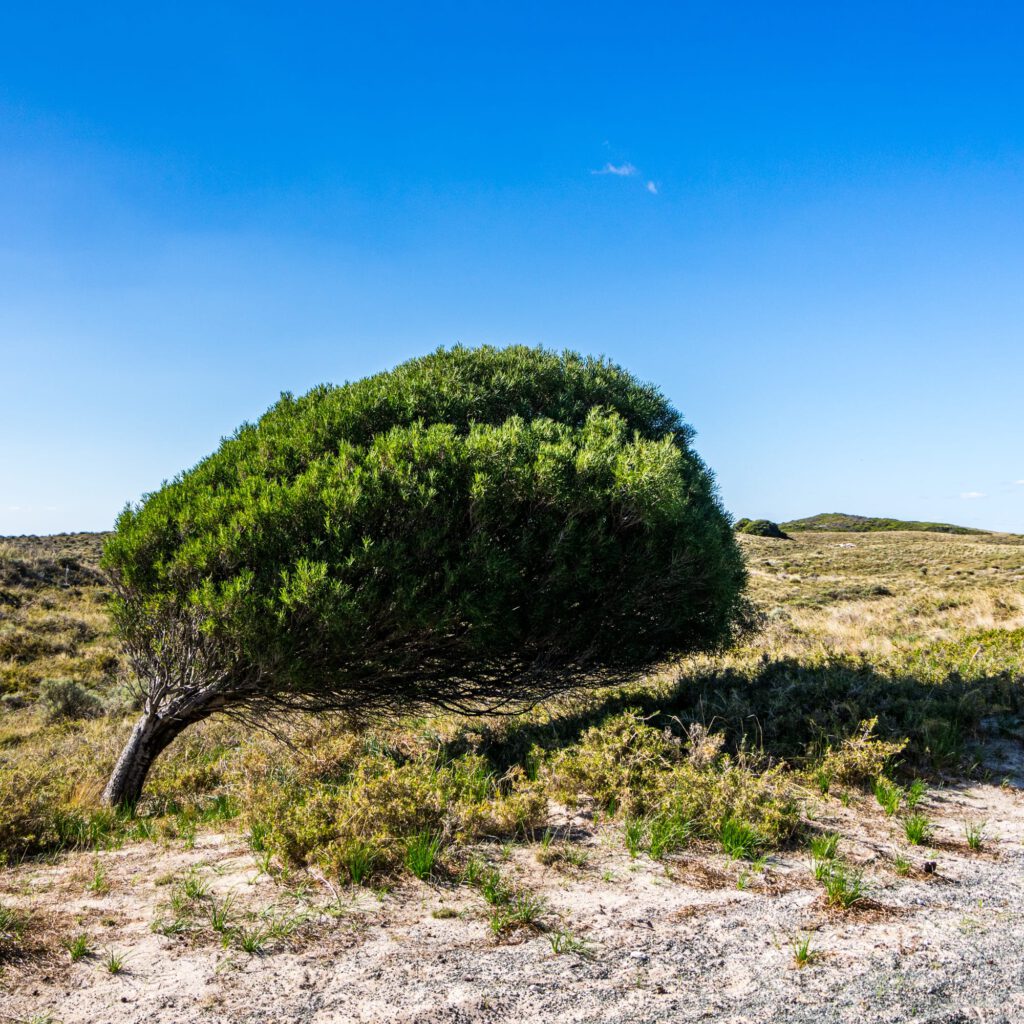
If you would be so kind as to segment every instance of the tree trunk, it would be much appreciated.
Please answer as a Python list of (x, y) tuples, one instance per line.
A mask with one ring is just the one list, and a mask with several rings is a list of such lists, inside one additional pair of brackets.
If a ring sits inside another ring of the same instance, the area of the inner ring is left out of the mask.
[(102, 796), (103, 802), (111, 807), (137, 803), (152, 762), (190, 722), (185, 720), (143, 715), (136, 724), (113, 770)]

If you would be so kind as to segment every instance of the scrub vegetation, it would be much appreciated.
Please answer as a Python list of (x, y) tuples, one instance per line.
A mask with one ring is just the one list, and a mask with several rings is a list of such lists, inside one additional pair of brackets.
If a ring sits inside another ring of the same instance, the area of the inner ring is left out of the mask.
[[(102, 849), (137, 840), (190, 843), (205, 829), (240, 828), (272, 871), (308, 865), (343, 883), (371, 884), (395, 876), (456, 877), (478, 842), (538, 843), (546, 832), (551, 803), (593, 805), (606, 820), (620, 822), (636, 853), (662, 860), (690, 847), (722, 850), (744, 859), (799, 841), (808, 800), (856, 797), (891, 818), (910, 844), (928, 841), (923, 780), (977, 772), (984, 734), (1020, 735), (1024, 670), (1024, 544), (1018, 537), (880, 533), (860, 536), (852, 545), (836, 534), (802, 534), (790, 542), (742, 537), (761, 629), (726, 654), (693, 656), (639, 683), (563, 698), (517, 716), (469, 719), (448, 713), (413, 716), (357, 729), (331, 717), (286, 719), (274, 732), (255, 731), (229, 718), (212, 718), (178, 738), (154, 768), (142, 800), (114, 810), (98, 800), (132, 722), (112, 667), (89, 651), (114, 651), (103, 609), (104, 585), (95, 565), (100, 546), (94, 538), (7, 539), (4, 546), (9, 601), (2, 610), (4, 634), (88, 614), (95, 634), (85, 651), (32, 648), (5, 660), (5, 711), (0, 729), (0, 856), (7, 861), (70, 849)], [(51, 678), (68, 679), (92, 698), (54, 712)], [(884, 585), (888, 595), (834, 600), (825, 594), (864, 587)], [(69, 578), (51, 570), (65, 558)]]
[[(988, 775), (986, 748), (1020, 749), (1024, 703), (1024, 544), (1020, 537), (905, 533), (797, 533), (791, 541), (740, 535), (756, 627), (720, 654), (691, 654), (632, 683), (563, 696), (509, 717), (426, 711), (365, 724), (309, 714), (278, 720), (272, 732), (213, 715), (177, 737), (154, 765), (140, 800), (114, 809), (99, 799), (137, 715), (124, 691), (97, 564), (102, 538), (11, 538), (2, 543), (11, 598), (0, 611), (4, 632), (88, 614), (95, 634), (71, 651), (23, 647), (5, 662), (0, 723), (0, 984), (14, 981), (22, 1014), (60, 1006), (73, 975), (104, 978), (114, 1020), (125, 980), (159, 994), (178, 985), (176, 970), (214, 971), (214, 961), (283, 971), (293, 1000), (306, 983), (283, 953), (328, 951), (340, 936), (362, 934), (376, 914), (440, 929), (436, 948), (503, 956), (524, 943), (555, 967), (668, 962), (630, 915), (665, 917), (665, 942), (676, 943), (691, 916), (716, 912), (775, 937), (756, 957), (828, 974), (845, 939), (870, 952), (890, 913), (909, 914), (954, 857), (1016, 892), (1007, 803), (948, 801), (962, 779)], [(430, 979), (448, 970), (428, 941), (409, 954)], [(987, 905), (989, 888), (965, 888), (962, 904)], [(974, 927), (962, 907), (942, 927)], [(710, 918), (692, 917), (694, 943)]]

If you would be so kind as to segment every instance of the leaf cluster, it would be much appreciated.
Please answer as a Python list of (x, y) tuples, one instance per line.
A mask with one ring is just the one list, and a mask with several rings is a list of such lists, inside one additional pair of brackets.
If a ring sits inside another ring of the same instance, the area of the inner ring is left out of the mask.
[(138, 675), (169, 679), (168, 690), (208, 687), (210, 707), (329, 708), (368, 713), (395, 707), (501, 708), (587, 682), (616, 681), (672, 655), (718, 647), (731, 638), (745, 580), (742, 560), (708, 472), (689, 446), (690, 432), (661, 394), (607, 361), (520, 347), (444, 350), (350, 385), (317, 388), (299, 399), (286, 394), (257, 423), (245, 425), (201, 463), (121, 514), (103, 559), (114, 584), (114, 620)]

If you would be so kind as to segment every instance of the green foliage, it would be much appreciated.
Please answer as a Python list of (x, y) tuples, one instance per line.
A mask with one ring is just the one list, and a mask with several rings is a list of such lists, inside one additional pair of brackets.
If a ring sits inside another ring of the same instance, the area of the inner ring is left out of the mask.
[(846, 910), (865, 899), (867, 888), (862, 871), (852, 868), (836, 859), (825, 863), (820, 872), (816, 871), (816, 876), (823, 884), (828, 905), (840, 909)]
[(892, 759), (905, 749), (908, 740), (887, 741), (877, 738), (874, 734), (878, 721), (876, 717), (859, 723), (856, 732), (842, 741), (838, 747), (828, 747), (816, 771), (816, 776), (825, 776), (830, 783), (862, 784), (879, 775)]
[(764, 844), (764, 839), (755, 828), (748, 823), (739, 819), (729, 818), (721, 823), (718, 837), (724, 852), (734, 859), (753, 859)]
[(632, 858), (638, 857), (647, 843), (647, 821), (643, 818), (633, 818), (625, 820), (624, 827), (624, 835), (626, 846)]
[(592, 959), (594, 955), (592, 946), (585, 940), (580, 938), (565, 930), (557, 930), (549, 933), (548, 938), (552, 951), (556, 955), (574, 954), (585, 959)]
[(812, 857), (815, 861), (825, 861), (832, 860), (836, 857), (840, 835), (833, 832), (813, 836), (810, 841), (810, 850)]
[(927, 785), (922, 779), (914, 778), (904, 792), (904, 799), (907, 806), (910, 810), (915, 810), (927, 793)]
[(23, 951), (23, 947), (28, 926), (28, 919), (22, 912), (0, 903), (0, 969), (5, 960), (13, 958)]
[(736, 840), (745, 849), (782, 844), (795, 832), (799, 817), (780, 764), (756, 772), (743, 756), (734, 758), (724, 754), (707, 761), (702, 750), (689, 757), (672, 734), (646, 723), (636, 710), (609, 717), (586, 731), (578, 744), (555, 754), (544, 767), (543, 775), (557, 797), (572, 804), (582, 792), (596, 799), (601, 806), (624, 813), (627, 846), (635, 857), (644, 849), (659, 857), (683, 845), (693, 835), (729, 841), (742, 830), (749, 830), (748, 842)]
[(693, 835), (696, 827), (693, 821), (683, 816), (678, 807), (670, 805), (650, 815), (647, 822), (648, 853), (657, 860), (684, 847)]
[(751, 520), (744, 517), (736, 521), (734, 528), (737, 532), (760, 537), (788, 540), (788, 535), (781, 529), (777, 523), (765, 519)]
[(783, 529), (791, 531), (873, 532), (909, 531), (918, 532), (930, 532), (960, 535), (982, 535), (987, 531), (941, 523), (902, 520), (887, 518), (868, 517), (839, 513), (826, 513), (781, 524)]
[(113, 975), (117, 975), (123, 973), (127, 967), (127, 960), (126, 956), (111, 949), (107, 954), (103, 961), (102, 965), (104, 970)]
[(914, 845), (920, 845), (925, 843), (933, 836), (933, 828), (928, 818), (924, 814), (915, 813), (907, 816), (903, 821), (904, 832), (908, 842)]
[(61, 679), (50, 679), (43, 682), (40, 687), (39, 698), (48, 721), (55, 722), (95, 717), (102, 713), (103, 707), (102, 702), (97, 695), (73, 680)]
[(430, 877), (433, 873), (442, 841), (442, 835), (425, 831), (410, 838), (407, 844), (405, 854), (405, 864), (409, 871), (418, 879), (424, 880)]
[(986, 822), (967, 823), (965, 825), (965, 836), (968, 847), (975, 852), (979, 851), (984, 847)]
[(398, 751), (364, 750), (351, 743), (343, 750), (336, 750), (310, 774), (283, 774), (275, 761), (252, 759), (244, 768), (246, 818), (258, 826), (259, 843), (286, 863), (318, 864), (347, 881), (362, 885), (376, 874), (385, 874), (403, 867), (422, 879), (433, 872), (443, 837), (461, 840), (494, 835), (532, 835), (547, 813), (547, 802), (540, 784), (528, 780), (520, 767), (512, 769), (500, 777), (489, 771), (484, 757), (473, 753), (441, 762), (435, 753), (404, 759)]
[(808, 933), (803, 936), (794, 940), (793, 944), (794, 962), (799, 969), (809, 965), (817, 958), (818, 954), (811, 948), (811, 937)]
[(264, 952), (266, 944), (271, 935), (266, 928), (259, 926), (254, 926), (247, 928), (240, 928), (236, 931), (235, 936), (238, 945), (241, 950), (252, 955), (258, 955)]
[(62, 944), (69, 954), (70, 958), (74, 963), (85, 958), (92, 956), (94, 951), (88, 936), (84, 933), (65, 939)]
[(883, 776), (879, 776), (874, 783), (874, 793), (877, 800), (884, 810), (887, 816), (892, 816), (898, 811), (904, 796), (902, 789), (889, 779)]
[(708, 473), (689, 445), (689, 430), (658, 392), (609, 362), (519, 347), (444, 350), (344, 387), (319, 387), (298, 400), (287, 394), (255, 424), (244, 425), (211, 456), (120, 515), (103, 557), (116, 589), (113, 619), (135, 661), (169, 677), (186, 655), (215, 683), (216, 706), (266, 700), (295, 707), (338, 707), (364, 713), (393, 707), (506, 705), (586, 682), (624, 678), (671, 655), (719, 647), (732, 636), (745, 580), (742, 559)]
[(541, 916), (546, 908), (544, 900), (540, 897), (528, 892), (517, 892), (505, 903), (497, 906), (490, 919), (490, 926), (495, 935), (502, 936), (516, 929), (538, 927)]

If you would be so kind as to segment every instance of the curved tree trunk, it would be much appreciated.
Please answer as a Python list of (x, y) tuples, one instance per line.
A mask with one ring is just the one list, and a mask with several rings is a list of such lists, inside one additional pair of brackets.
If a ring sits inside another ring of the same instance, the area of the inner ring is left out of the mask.
[(103, 803), (112, 806), (120, 806), (137, 802), (141, 795), (144, 782), (153, 761), (191, 721), (144, 715), (136, 724), (112, 772), (102, 796)]

